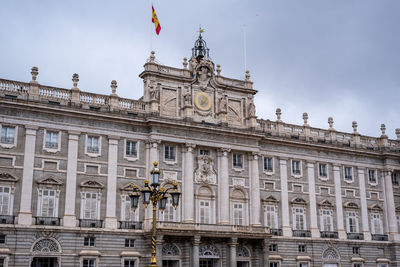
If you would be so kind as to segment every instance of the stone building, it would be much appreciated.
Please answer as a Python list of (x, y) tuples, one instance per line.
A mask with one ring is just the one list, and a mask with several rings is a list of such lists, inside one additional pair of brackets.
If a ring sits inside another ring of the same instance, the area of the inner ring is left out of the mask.
[(167, 188), (176, 180), (182, 193), (180, 205), (175, 211), (169, 202), (166, 210), (158, 214), (157, 258), (160, 265), (168, 267), (256, 267), (260, 266), (277, 267), (379, 267), (400, 266), (400, 239), (398, 226), (400, 219), (400, 129), (396, 130), (397, 140), (390, 140), (385, 133), (385, 125), (381, 125), (382, 135), (377, 138), (358, 134), (356, 121), (351, 134), (334, 130), (333, 118), (328, 119), (329, 129), (312, 128), (307, 122), (308, 115), (303, 113), (304, 125), (294, 125), (282, 122), (280, 108), (276, 112), (276, 120), (257, 119), (253, 100), (256, 93), (248, 71), (243, 81), (222, 76), (221, 67), (211, 61), (202, 36), (196, 42), (190, 60), (184, 59), (182, 69), (160, 65), (152, 52), (140, 76), (143, 80), (143, 97), (136, 101), (117, 96), (117, 82), (111, 81), (111, 95), (102, 95), (82, 91), (78, 87), (79, 75), (73, 74), (73, 88), (65, 89), (42, 85), (37, 79), (38, 68), (32, 67), (32, 79), (29, 83), (0, 79), (0, 266), (130, 267), (147, 266), (150, 261), (150, 245), (151, 211), (142, 205), (133, 213), (128, 198), (134, 184), (142, 187), (154, 161), (158, 161), (162, 172), (162, 184)]

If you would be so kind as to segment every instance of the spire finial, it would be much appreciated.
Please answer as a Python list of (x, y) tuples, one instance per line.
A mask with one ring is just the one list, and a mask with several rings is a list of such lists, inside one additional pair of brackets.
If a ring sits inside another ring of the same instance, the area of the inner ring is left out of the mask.
[(205, 31), (202, 27), (201, 29), (201, 24), (199, 24), (199, 32), (198, 30), (199, 34), (200, 38), (201, 36), (201, 34)]

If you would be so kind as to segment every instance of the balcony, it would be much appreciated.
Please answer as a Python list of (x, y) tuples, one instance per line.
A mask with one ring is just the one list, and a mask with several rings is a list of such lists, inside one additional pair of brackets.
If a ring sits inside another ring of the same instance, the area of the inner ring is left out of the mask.
[(388, 241), (388, 235), (378, 234), (372, 234), (372, 240), (377, 241)]
[(293, 237), (311, 237), (311, 232), (307, 230), (293, 230)]
[(59, 226), (60, 224), (60, 218), (56, 217), (35, 217), (35, 224), (38, 225), (56, 226)]
[(14, 144), (14, 137), (1, 137), (1, 143), (8, 144)]
[(328, 231), (321, 231), (320, 234), (321, 234), (321, 238), (338, 238), (338, 232)]
[(56, 142), (46, 142), (45, 145), (46, 148), (48, 148), (55, 149), (53, 148), (57, 149), (58, 147), (58, 143)]
[(120, 225), (119, 229), (142, 229), (142, 224), (141, 222), (125, 221), (119, 221)]
[(79, 219), (79, 227), (96, 228), (102, 228), (103, 226), (103, 220), (84, 219), (83, 219)]
[(273, 235), (277, 236), (281, 236), (283, 235), (282, 230), (283, 229), (270, 229), (270, 234)]
[(10, 215), (0, 215), (0, 224), (14, 224), (14, 216)]
[(347, 233), (347, 239), (358, 240), (364, 240), (364, 234), (362, 233)]
[(87, 152), (90, 153), (99, 153), (99, 147), (93, 146), (88, 146), (87, 148)]

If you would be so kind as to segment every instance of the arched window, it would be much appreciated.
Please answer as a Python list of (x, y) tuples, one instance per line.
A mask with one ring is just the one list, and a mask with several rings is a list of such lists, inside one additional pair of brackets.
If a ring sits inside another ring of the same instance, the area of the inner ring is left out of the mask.
[(247, 199), (244, 192), (242, 190), (238, 189), (234, 189), (231, 194), (231, 223), (234, 225), (248, 225)]
[(214, 224), (215, 222), (215, 197), (212, 188), (205, 186), (201, 186), (197, 191), (196, 197), (197, 205), (197, 212), (196, 221), (197, 223), (208, 224)]

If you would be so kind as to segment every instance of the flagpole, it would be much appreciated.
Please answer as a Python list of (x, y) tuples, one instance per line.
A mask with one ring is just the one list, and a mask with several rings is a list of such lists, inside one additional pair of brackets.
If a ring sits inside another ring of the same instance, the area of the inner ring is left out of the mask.
[[(152, 21), (150, 21), (149, 26), (150, 32), (149, 30), (150, 36), (150, 52), (153, 51), (152, 46)], [(151, 11), (153, 7), (153, 1), (150, 1), (151, 7)], [(153, 17), (153, 12), (152, 15)]]
[(248, 71), (247, 70), (247, 59), (246, 42), (246, 27), (245, 29), (246, 25), (244, 23), (243, 25), (243, 46), (244, 62), (244, 72)]

